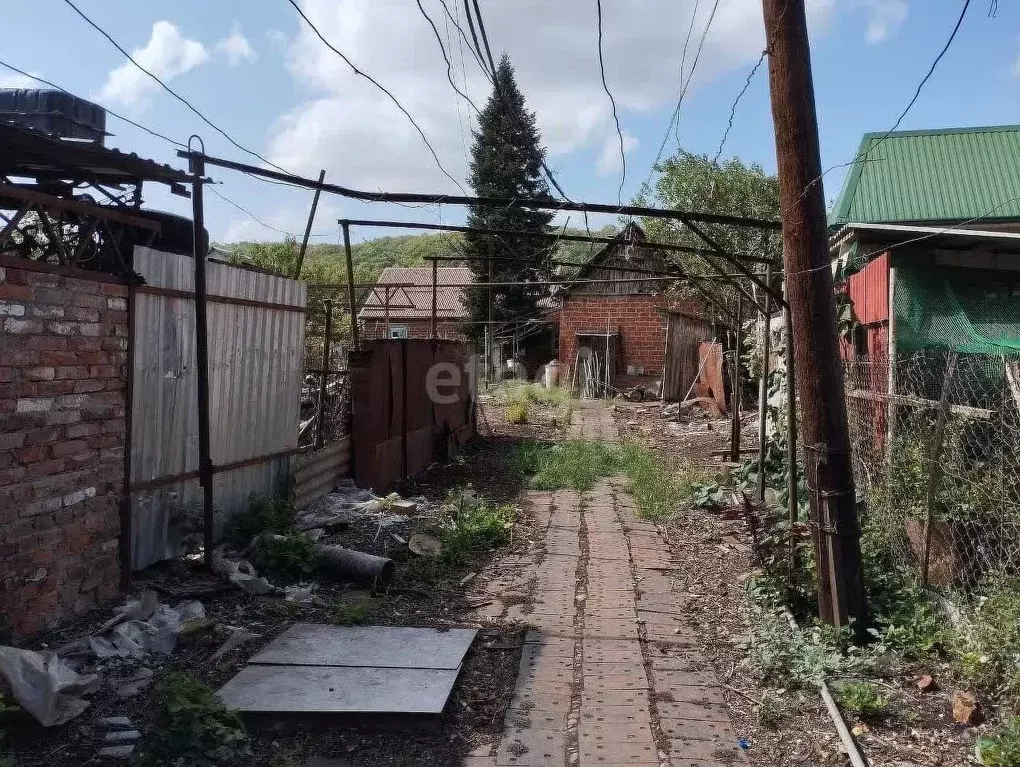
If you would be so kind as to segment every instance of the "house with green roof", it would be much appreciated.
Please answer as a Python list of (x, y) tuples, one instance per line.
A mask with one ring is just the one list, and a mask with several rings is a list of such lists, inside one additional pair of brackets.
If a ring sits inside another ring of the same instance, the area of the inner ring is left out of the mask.
[(860, 325), (853, 343), (844, 348), (847, 356), (879, 360), (894, 359), (899, 353), (929, 350), (992, 354), (1020, 353), (1020, 125), (865, 134), (830, 217), (830, 250)]

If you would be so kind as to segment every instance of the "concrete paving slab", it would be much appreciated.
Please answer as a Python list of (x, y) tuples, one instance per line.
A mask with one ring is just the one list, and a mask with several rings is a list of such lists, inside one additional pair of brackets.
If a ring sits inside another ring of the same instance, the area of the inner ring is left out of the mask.
[(384, 713), (441, 714), (460, 670), (345, 667), (282, 665), (247, 665), (216, 693), (219, 700), (229, 708), (249, 713), (278, 713), (379, 714)]
[(559, 730), (515, 729), (505, 734), (497, 752), (496, 761), (497, 767), (549, 767), (565, 764), (565, 733)]
[(429, 628), (406, 628), (379, 626), (365, 626), (345, 627), (333, 625), (297, 623), (249, 660), (253, 664), (274, 664), (389, 668), (458, 669), (477, 632), (476, 629), (452, 629), (443, 631)]

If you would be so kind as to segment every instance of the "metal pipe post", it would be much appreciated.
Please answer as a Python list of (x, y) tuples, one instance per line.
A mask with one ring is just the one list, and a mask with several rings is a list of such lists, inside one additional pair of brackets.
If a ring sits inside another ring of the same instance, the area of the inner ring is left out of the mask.
[(345, 251), (347, 278), (348, 303), (351, 331), (351, 348), (357, 348), (359, 343), (356, 304), (354, 274), (350, 239), (349, 222), (345, 220), (340, 220)]
[(438, 267), (438, 261), (433, 259), (432, 264), (431, 308), (431, 318), (430, 337), (434, 340), (437, 336), (437, 289)]
[[(294, 279), (300, 279), (303, 262), (311, 232), (321, 191), (321, 187), (316, 187), (309, 215), (303, 237), (295, 269)], [(322, 184), (325, 176), (325, 170), (321, 169), (317, 183)]]
[[(764, 299), (765, 308), (764, 323), (764, 334), (762, 346), (762, 369), (759, 387), (758, 471), (757, 494), (760, 503), (764, 503), (765, 497), (765, 489), (766, 425), (769, 376), (770, 372), (771, 342), (771, 319), (770, 294), (766, 293)], [(771, 285), (771, 269), (767, 267), (765, 280), (767, 284)]]
[(211, 570), (214, 544), (214, 525), (213, 464), (211, 459), (209, 388), (208, 338), (206, 271), (206, 240), (204, 222), (204, 161), (200, 158), (193, 158), (189, 164), (192, 176), (194, 291), (195, 296), (197, 389), (199, 472), (199, 479), (203, 492), (203, 529), (204, 563)]
[(325, 414), (326, 410), (325, 403), (330, 366), (331, 352), (332, 317), (333, 301), (328, 299), (323, 301), (325, 315), (324, 322), (324, 335), (318, 398), (318, 408), (316, 424), (315, 450), (321, 449), (325, 443)]
[(738, 294), (737, 299), (734, 352), (732, 370), (731, 425), (730, 461), (734, 463), (739, 462), (740, 458), (741, 426), (740, 420), (741, 394), (740, 365), (742, 338), (742, 294)]

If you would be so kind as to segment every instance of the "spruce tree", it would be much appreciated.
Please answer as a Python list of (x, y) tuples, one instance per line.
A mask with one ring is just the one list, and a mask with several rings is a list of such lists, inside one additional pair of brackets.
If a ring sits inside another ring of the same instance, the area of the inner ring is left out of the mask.
[[(548, 196), (548, 188), (541, 174), (544, 155), (534, 113), (527, 110), (508, 58), (504, 55), (498, 66), (493, 91), (479, 117), (470, 166), (470, 181), (476, 196), (507, 198)], [(492, 271), (495, 282), (533, 281), (545, 277), (549, 269), (538, 260), (547, 261), (553, 240), (549, 228), (553, 213), (518, 206), (502, 207), (471, 206), (467, 222), (469, 226), (537, 234), (542, 236), (490, 236), (473, 233), (465, 234), (465, 252), (471, 256), (494, 256)], [(493, 289), (493, 321), (525, 320), (535, 316), (537, 298), (545, 291), (538, 285)], [(468, 290), (468, 308), (471, 321), (470, 335), (477, 339), (483, 337), (488, 304), (487, 289)], [(477, 258), (468, 261), (477, 282), (489, 282), (488, 262)]]

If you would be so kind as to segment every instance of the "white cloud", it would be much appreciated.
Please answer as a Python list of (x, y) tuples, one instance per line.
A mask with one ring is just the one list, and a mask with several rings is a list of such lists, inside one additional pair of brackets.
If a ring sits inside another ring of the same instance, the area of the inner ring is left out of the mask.
[[(294, 171), (314, 175), (322, 166), (340, 183), (364, 188), (454, 190), (453, 184), (440, 173), (414, 129), (385, 95), (351, 72), (350, 68), (303, 26), (288, 48), (288, 69), (307, 94), (306, 100), (279, 117), (270, 130), (270, 159)], [(559, 157), (600, 142), (613, 129), (611, 110), (599, 77), (594, 11), (589, 0), (518, 0), (513, 3), (487, 3), (484, 8), (486, 27), (496, 57), (504, 49), (510, 54), (529, 107), (534, 111), (552, 166)], [(358, 66), (387, 86), (418, 121), (450, 173), (461, 180), (466, 174), (462, 120), (474, 112), (462, 103), (459, 110), (446, 76), (446, 66), (432, 31), (421, 14), (402, 5), (361, 0), (302, 0), (303, 9), (324, 35)], [(695, 42), (706, 23), (711, 4), (689, 0), (634, 0), (625, 4), (608, 4), (604, 18), (606, 70), (623, 123), (675, 103), (678, 91), (680, 48), (677, 30), (686, 30), (696, 5)], [(751, 65), (765, 45), (760, 0), (722, 0), (705, 42), (689, 95), (725, 73)], [(448, 39), (442, 6), (438, 0), (423, 0), (450, 54), (456, 81), (481, 107), (491, 89), (452, 25)], [(813, 34), (830, 19), (836, 0), (807, 0)]]
[[(599, 153), (596, 163), (596, 172), (601, 176), (619, 173), (622, 167), (622, 162), (620, 150), (620, 137), (614, 132), (607, 136)], [(639, 140), (623, 130), (623, 150), (625, 154), (639, 145)]]
[(43, 88), (48, 87), (34, 80), (30, 77), (16, 73), (10, 72), (0, 73), (0, 88)]
[(225, 54), (231, 67), (236, 67), (243, 63), (252, 63), (256, 61), (258, 56), (247, 39), (240, 30), (239, 26), (235, 24), (234, 28), (230, 36), (221, 40), (217, 44), (217, 50)]
[[(144, 47), (132, 51), (132, 57), (141, 65), (162, 79), (168, 81), (205, 63), (209, 58), (209, 53), (202, 43), (183, 37), (175, 25), (167, 21), (158, 21), (153, 24), (151, 38)], [(126, 62), (110, 72), (99, 93), (100, 101), (117, 103), (137, 111), (144, 107), (147, 96), (160, 87), (155, 81), (130, 62)]]
[(868, 16), (865, 36), (867, 42), (873, 44), (883, 41), (895, 33), (908, 17), (909, 8), (906, 0), (865, 0)]

